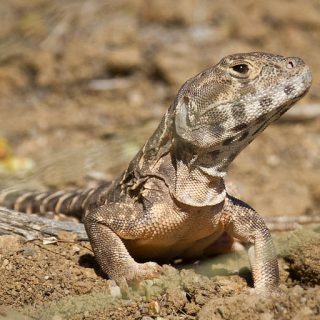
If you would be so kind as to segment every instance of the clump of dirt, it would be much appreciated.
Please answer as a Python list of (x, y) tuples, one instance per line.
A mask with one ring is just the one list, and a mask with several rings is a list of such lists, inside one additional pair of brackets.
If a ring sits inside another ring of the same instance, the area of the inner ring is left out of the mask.
[(279, 319), (317, 319), (319, 316), (319, 305), (320, 301), (319, 292), (316, 288), (305, 290), (298, 285), (291, 289), (283, 288), (283, 292), (280, 296), (268, 297), (263, 297), (255, 295), (250, 296), (241, 294), (233, 297), (212, 299), (202, 309), (199, 313), (199, 319), (202, 320), (212, 319), (216, 320), (221, 319), (237, 319), (241, 320), (250, 319), (256, 320)]
[(315, 244), (304, 247), (304, 246), (301, 247), (293, 253), (289, 255), (285, 258), (286, 262), (288, 265), (288, 270), (291, 279), (295, 282), (301, 283), (306, 286), (311, 286), (320, 285), (320, 267), (319, 248), (319, 244)]

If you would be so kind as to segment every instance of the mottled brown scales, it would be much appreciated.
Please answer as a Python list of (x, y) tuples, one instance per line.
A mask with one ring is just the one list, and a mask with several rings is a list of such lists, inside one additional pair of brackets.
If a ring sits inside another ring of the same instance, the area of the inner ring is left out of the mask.
[(230, 142), (231, 144), (234, 140), (234, 138), (232, 137), (230, 138), (229, 138), (223, 141), (222, 144), (223, 145), (230, 145)]
[(188, 80), (181, 88), (157, 129), (132, 161), (121, 177), (110, 185), (103, 185), (96, 189), (66, 193), (46, 193), (31, 195), (2, 195), (0, 203), (16, 209), (35, 212), (54, 211), (82, 217), (97, 260), (104, 273), (118, 282), (137, 280), (156, 276), (162, 269), (155, 261), (163, 262), (178, 258), (194, 259), (217, 252), (214, 243), (224, 232), (248, 245), (255, 287), (258, 292), (275, 292), (279, 282), (278, 264), (270, 233), (261, 217), (247, 204), (227, 194), (224, 183), (224, 178), (231, 162), (260, 132), (277, 119), (308, 91), (311, 84), (311, 71), (300, 58), (291, 58), (256, 52), (231, 55), (224, 58), (216, 65)]
[(234, 104), (232, 108), (232, 115), (237, 121), (243, 119), (247, 118), (246, 117), (245, 105), (242, 103), (236, 103), (238, 104)]
[(261, 107), (266, 108), (267, 108), (272, 105), (272, 98), (265, 97), (261, 99), (260, 102)]
[(238, 125), (233, 128), (233, 131), (236, 132), (242, 131), (244, 129), (248, 127), (249, 126), (245, 123), (242, 123)]
[(249, 134), (249, 131), (245, 132), (238, 138), (238, 141), (241, 141), (247, 138)]
[(267, 116), (264, 114), (260, 116), (256, 119), (256, 124), (259, 124), (265, 121)]

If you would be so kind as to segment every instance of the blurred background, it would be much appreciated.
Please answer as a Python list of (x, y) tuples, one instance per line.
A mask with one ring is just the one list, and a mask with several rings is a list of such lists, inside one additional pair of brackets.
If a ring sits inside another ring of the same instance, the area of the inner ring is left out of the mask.
[(92, 184), (101, 179), (112, 179), (119, 173), (156, 127), (161, 117), (170, 104), (179, 88), (188, 78), (218, 62), (223, 56), (237, 52), (264, 51), (289, 56), (301, 56), (311, 67), (314, 78), (313, 87), (305, 98), (277, 123), (272, 125), (238, 157), (230, 169), (229, 179), (235, 182), (233, 189), (263, 215), (282, 215), (316, 214), (320, 207), (320, 2), (316, 0), (261, 1), (245, 0), (240, 1), (206, 0), (89, 0), (48, 1), (44, 0), (12, 0), (0, 2), (0, 185), (2, 189), (9, 186), (64, 187)]

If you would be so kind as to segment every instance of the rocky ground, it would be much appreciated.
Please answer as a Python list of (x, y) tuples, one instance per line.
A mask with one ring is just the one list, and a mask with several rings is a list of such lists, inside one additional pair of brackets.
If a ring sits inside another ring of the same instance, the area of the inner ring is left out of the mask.
[[(320, 9), (318, 1), (237, 1), (179, 0), (174, 2), (167, 0), (137, 1), (76, 1), (15, 0), (0, 2), (0, 184), (2, 188), (15, 184), (57, 187), (89, 184), (94, 179), (115, 177), (152, 131), (184, 80), (216, 62), (225, 55), (236, 52), (263, 51), (302, 57), (312, 68), (314, 78), (313, 87), (296, 109), (306, 110), (308, 106), (320, 104), (319, 84), (320, 80)], [(181, 265), (166, 269), (164, 276), (123, 293), (110, 281), (101, 277), (88, 243), (76, 243), (68, 239), (46, 246), (41, 241), (25, 242), (17, 237), (0, 237), (0, 318), (25, 319), (149, 319), (320, 319), (319, 224), (292, 232), (274, 234), (279, 252), (283, 295), (269, 298), (258, 297), (249, 292), (250, 279), (245, 255), (238, 253), (189, 266)], [(320, 116), (285, 118), (269, 128), (237, 158), (229, 175), (238, 193), (263, 215), (287, 215), (320, 214)]]
[(320, 297), (319, 293), (320, 275), (319, 245), (320, 237), (320, 225), (311, 225), (297, 231), (273, 234), (280, 258), (281, 294), (267, 297), (256, 295), (250, 286), (252, 282), (245, 252), (234, 253), (189, 265), (164, 266), (164, 274), (157, 279), (144, 281), (137, 286), (128, 290), (122, 290), (112, 281), (103, 278), (94, 260), (88, 243), (74, 243), (69, 239), (50, 245), (46, 245), (39, 241), (27, 242), (16, 236), (0, 236), (1, 257), (0, 263), (1, 302), (0, 317), (4, 319), (142, 319), (146, 320), (155, 319), (287, 319), (320, 319)]

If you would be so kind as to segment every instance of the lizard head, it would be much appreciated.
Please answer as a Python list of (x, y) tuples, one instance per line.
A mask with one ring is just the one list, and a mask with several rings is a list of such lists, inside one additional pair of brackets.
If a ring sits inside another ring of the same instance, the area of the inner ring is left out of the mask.
[(176, 141), (185, 143), (195, 149), (197, 154), (211, 152), (217, 156), (219, 152), (231, 162), (236, 155), (272, 122), (276, 120), (307, 92), (311, 84), (311, 73), (309, 67), (299, 58), (282, 56), (257, 52), (231, 55), (224, 58), (216, 65), (200, 73), (186, 82), (181, 88), (175, 100), (175, 117), (174, 124)]
[[(231, 55), (224, 58), (216, 65), (200, 73), (186, 82), (180, 90), (176, 99), (175, 122), (175, 127), (177, 135), (188, 142), (200, 148), (210, 148), (221, 143), (230, 144), (232, 139), (239, 141), (244, 133), (252, 138), (254, 131), (261, 127), (257, 133), (261, 132), (265, 126), (278, 118), (307, 92), (311, 84), (311, 73), (307, 65), (299, 58), (289, 58), (265, 53), (256, 52)], [(228, 139), (229, 143), (224, 140)]]

